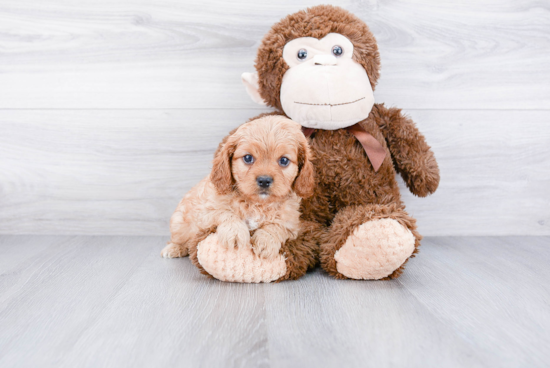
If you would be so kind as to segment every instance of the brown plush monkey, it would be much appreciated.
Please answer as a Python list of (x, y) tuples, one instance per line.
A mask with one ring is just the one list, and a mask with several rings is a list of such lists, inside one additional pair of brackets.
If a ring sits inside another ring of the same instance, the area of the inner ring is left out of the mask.
[(288, 16), (273, 26), (264, 38), (258, 52), (255, 66), (258, 73), (243, 73), (243, 81), (253, 101), (276, 108), (275, 114), (285, 115), (301, 124), (310, 140), (318, 184), (314, 196), (302, 201), (302, 215), (304, 230), (300, 238), (285, 247), (300, 247), (308, 257), (295, 254), (285, 279), (300, 277), (311, 265), (312, 243), (319, 243), (321, 265), (330, 274), (337, 278), (366, 279), (396, 278), (401, 274), (407, 260), (417, 252), (421, 236), (416, 230), (415, 220), (405, 212), (396, 180), (396, 173), (401, 174), (409, 190), (422, 198), (434, 192), (439, 185), (439, 171), (434, 155), (413, 122), (397, 109), (374, 103), (373, 92), (379, 76), (380, 61), (376, 40), (364, 22), (344, 9), (332, 6), (317, 6)]

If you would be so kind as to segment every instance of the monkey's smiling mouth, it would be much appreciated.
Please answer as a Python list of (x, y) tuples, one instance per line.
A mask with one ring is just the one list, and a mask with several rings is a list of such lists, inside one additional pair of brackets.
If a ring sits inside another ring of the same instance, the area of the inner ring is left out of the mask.
[(317, 106), (332, 106), (330, 107), (336, 106), (352, 104), (362, 100), (366, 98), (365, 96), (354, 101), (341, 103), (336, 104), (322, 103), (310, 103), (300, 102), (294, 101), (294, 103), (299, 104)]

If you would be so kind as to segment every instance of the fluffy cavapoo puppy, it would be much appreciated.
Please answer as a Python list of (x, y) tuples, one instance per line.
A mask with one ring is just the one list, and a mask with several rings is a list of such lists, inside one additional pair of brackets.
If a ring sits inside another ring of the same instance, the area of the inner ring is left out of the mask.
[(238, 247), (251, 247), (255, 254), (263, 259), (272, 259), (278, 255), (282, 244), (297, 237), (300, 229), (299, 212), (301, 198), (311, 196), (314, 188), (313, 168), (310, 159), (310, 150), (300, 125), (284, 117), (266, 115), (242, 125), (223, 140), (215, 154), (211, 173), (184, 196), (170, 220), (171, 240), (161, 253), (164, 258), (182, 257), (187, 256), (190, 250), (197, 246), (201, 233), (215, 230), (220, 245), (225, 248)]

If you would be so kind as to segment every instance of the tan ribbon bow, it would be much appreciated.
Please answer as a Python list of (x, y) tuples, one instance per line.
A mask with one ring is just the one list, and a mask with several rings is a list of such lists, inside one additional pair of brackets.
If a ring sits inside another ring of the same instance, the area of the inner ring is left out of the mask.
[[(353, 134), (363, 147), (376, 173), (383, 162), (386, 155), (386, 151), (382, 144), (377, 141), (372, 135), (364, 130), (359, 123), (357, 123), (349, 127), (345, 128), (348, 131)], [(310, 137), (316, 129), (310, 128), (302, 127), (302, 131), (306, 137)]]

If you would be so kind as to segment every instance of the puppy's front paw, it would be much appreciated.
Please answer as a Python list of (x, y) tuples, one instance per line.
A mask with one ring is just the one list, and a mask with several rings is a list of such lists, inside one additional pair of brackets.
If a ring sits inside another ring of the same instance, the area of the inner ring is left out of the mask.
[(247, 227), (244, 223), (236, 222), (231, 222), (229, 223), (225, 223), (218, 226), (217, 231), (219, 241), (222, 246), (228, 249), (237, 247), (238, 248), (250, 247), (250, 233)]
[(252, 245), (254, 253), (261, 258), (268, 259), (274, 259), (279, 253), (281, 245), (270, 233), (264, 230), (260, 229), (253, 234), (252, 240)]

